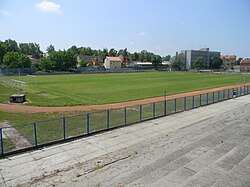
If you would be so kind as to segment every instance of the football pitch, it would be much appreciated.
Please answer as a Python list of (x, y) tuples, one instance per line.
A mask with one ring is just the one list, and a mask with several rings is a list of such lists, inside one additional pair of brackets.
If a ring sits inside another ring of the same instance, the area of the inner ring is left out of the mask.
[[(236, 74), (216, 74), (177, 72), (146, 72), (142, 73), (125, 73), (103, 74), (58, 75), (51, 75), (31, 77), (29, 76), (12, 77), (6, 76), (0, 78), (3, 81), (11, 83), (11, 79), (19, 80), (27, 83), (25, 88), (28, 101), (28, 105), (45, 106), (62, 106), (85, 105), (92, 105), (114, 103), (141, 99), (160, 96), (164, 95), (165, 89), (168, 95), (211, 88), (236, 84), (242, 84), (250, 81), (250, 75)], [(8, 88), (0, 84), (0, 102), (7, 102), (9, 95), (17, 93), (15, 89)]]

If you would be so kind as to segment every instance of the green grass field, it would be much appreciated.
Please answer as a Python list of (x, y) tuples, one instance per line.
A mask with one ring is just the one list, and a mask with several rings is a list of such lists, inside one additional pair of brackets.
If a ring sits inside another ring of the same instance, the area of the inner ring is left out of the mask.
[[(22, 136), (26, 138), (31, 145), (35, 145), (34, 126), (34, 121), (36, 125), (36, 138), (38, 145), (64, 139), (63, 127), (65, 126), (65, 137), (68, 138), (84, 134), (88, 132), (94, 132), (105, 129), (120, 126), (127, 124), (139, 122), (141, 120), (151, 119), (155, 117), (165, 116), (164, 110), (166, 114), (170, 114), (214, 103), (231, 98), (232, 96), (232, 89), (206, 94), (199, 95), (176, 99), (168, 100), (165, 105), (164, 101), (148, 104), (138, 105), (124, 108), (100, 111), (92, 111), (91, 113), (85, 114), (76, 113), (76, 111), (72, 113), (36, 113), (32, 114), (26, 113), (16, 113), (0, 112), (0, 121), (7, 121), (11, 125), (18, 125), (13, 128), (19, 131)], [(16, 147), (11, 138), (3, 139), (4, 147), (3, 145), (4, 152), (15, 150)], [(240, 95), (245, 95), (241, 88), (239, 94)], [(125, 116), (125, 110), (126, 112), (126, 119)]]
[[(22, 136), (26, 138), (31, 145), (35, 145), (34, 124), (36, 124), (36, 139), (38, 144), (43, 144), (64, 139), (63, 128), (65, 124), (65, 137), (68, 138), (97, 131), (119, 126), (123, 126), (127, 124), (139, 122), (142, 120), (151, 119), (155, 117), (165, 116), (165, 107), (166, 105), (166, 115), (203, 106), (231, 98), (232, 89), (228, 90), (206, 94), (199, 95), (176, 99), (177, 100), (168, 100), (165, 105), (164, 100), (153, 104), (135, 105), (137, 106), (126, 107), (126, 116), (125, 113), (125, 109), (123, 108), (101, 111), (97, 111), (86, 114), (73, 114), (64, 115), (57, 113), (36, 113), (32, 114), (26, 113), (12, 113), (0, 112), (0, 121), (5, 120), (12, 125), (18, 125), (13, 128), (19, 131)], [(4, 151), (7, 152), (16, 149), (15, 144), (13, 143), (11, 137), (3, 140), (4, 146)], [(244, 95), (244, 92), (239, 92), (240, 95)], [(109, 120), (107, 122), (107, 115)]]
[[(33, 77), (21, 76), (20, 80), (28, 83), (27, 90), (27, 98), (29, 101), (28, 105), (47, 106), (61, 106), (84, 105), (91, 105), (113, 103), (140, 99), (154, 97), (163, 95), (166, 89), (168, 95), (185, 92), (205, 89), (228, 85), (239, 84), (244, 82), (244, 78), (250, 81), (250, 75), (237, 75), (204, 74), (180, 72), (147, 72), (143, 73), (128, 73), (106, 74), (69, 75), (43, 76), (36, 76), (36, 86), (34, 83), (35, 81)], [(17, 91), (0, 85), (0, 102), (7, 102), (10, 94), (18, 93)], [(2, 80), (6, 81), (12, 79), (18, 79), (18, 77), (9, 77), (5, 76), (0, 78)]]

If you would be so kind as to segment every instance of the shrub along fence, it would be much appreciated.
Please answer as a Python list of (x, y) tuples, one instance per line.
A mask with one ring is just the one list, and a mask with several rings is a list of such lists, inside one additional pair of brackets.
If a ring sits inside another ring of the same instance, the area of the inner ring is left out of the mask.
[[(0, 155), (1, 157), (19, 152), (44, 146), (67, 141), (81, 137), (87, 136), (99, 132), (101, 132), (120, 127), (122, 127), (136, 123), (169, 115), (179, 112), (185, 111), (199, 107), (219, 102), (233, 98), (233, 88), (224, 90), (186, 97), (167, 100), (146, 104), (144, 104), (115, 109), (111, 109), (87, 113), (79, 115), (65, 117), (49, 120), (40, 121), (12, 126), (0, 128)], [(12, 137), (6, 136), (10, 131), (17, 131), (25, 140), (26, 144), (16, 147), (13, 143)], [(249, 86), (235, 88), (237, 97), (249, 94)]]

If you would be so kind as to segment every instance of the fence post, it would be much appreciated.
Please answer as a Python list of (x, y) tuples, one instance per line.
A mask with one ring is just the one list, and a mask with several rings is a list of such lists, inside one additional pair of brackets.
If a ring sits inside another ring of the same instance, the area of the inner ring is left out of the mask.
[(236, 98), (238, 95), (239, 90), (238, 92), (238, 86), (236, 89)]
[(212, 101), (214, 104), (214, 92), (212, 92)]
[(63, 137), (65, 141), (66, 139), (66, 121), (64, 116), (63, 121)]
[(192, 96), (192, 107), (194, 110), (194, 96)]
[(164, 114), (166, 117), (167, 113), (167, 102), (168, 101), (164, 100)]
[(186, 97), (184, 97), (184, 111), (186, 111)]
[(177, 109), (176, 111), (176, 99), (174, 99), (174, 111), (176, 114)]
[(142, 120), (142, 103), (140, 106), (140, 123)]
[(200, 101), (200, 108), (202, 104), (202, 97), (200, 93), (200, 99), (199, 97)]
[(220, 100), (220, 91), (218, 91), (218, 103)]
[(34, 121), (34, 141), (36, 147), (37, 145), (37, 136), (36, 123)]
[(208, 92), (206, 95), (206, 105), (208, 105)]
[(0, 140), (1, 152), (1, 156), (5, 155), (4, 154), (3, 143), (3, 141), (2, 128), (0, 128)]
[(127, 111), (125, 106), (124, 111), (124, 124), (126, 127), (127, 121)]
[(89, 113), (87, 113), (87, 120), (86, 129), (88, 135), (90, 130), (89, 117)]
[(110, 113), (109, 108), (106, 112), (106, 117), (107, 117), (106, 121), (107, 129), (111, 128), (110, 127)]
[(153, 103), (153, 118), (155, 118), (156, 114), (155, 107), (155, 103)]
[(229, 99), (229, 92), (230, 92), (228, 88), (228, 98), (226, 99)]
[(225, 90), (223, 90), (223, 100), (225, 100)]
[(249, 90), (248, 87), (250, 86), (247, 86), (247, 95)]

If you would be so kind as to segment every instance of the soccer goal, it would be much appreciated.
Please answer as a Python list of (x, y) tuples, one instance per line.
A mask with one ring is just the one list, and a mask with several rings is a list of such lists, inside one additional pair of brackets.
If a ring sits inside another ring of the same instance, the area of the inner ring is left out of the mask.
[(35, 75), (31, 75), (27, 74), (27, 77), (33, 79), (34, 85), (36, 86), (37, 85), (36, 76)]

